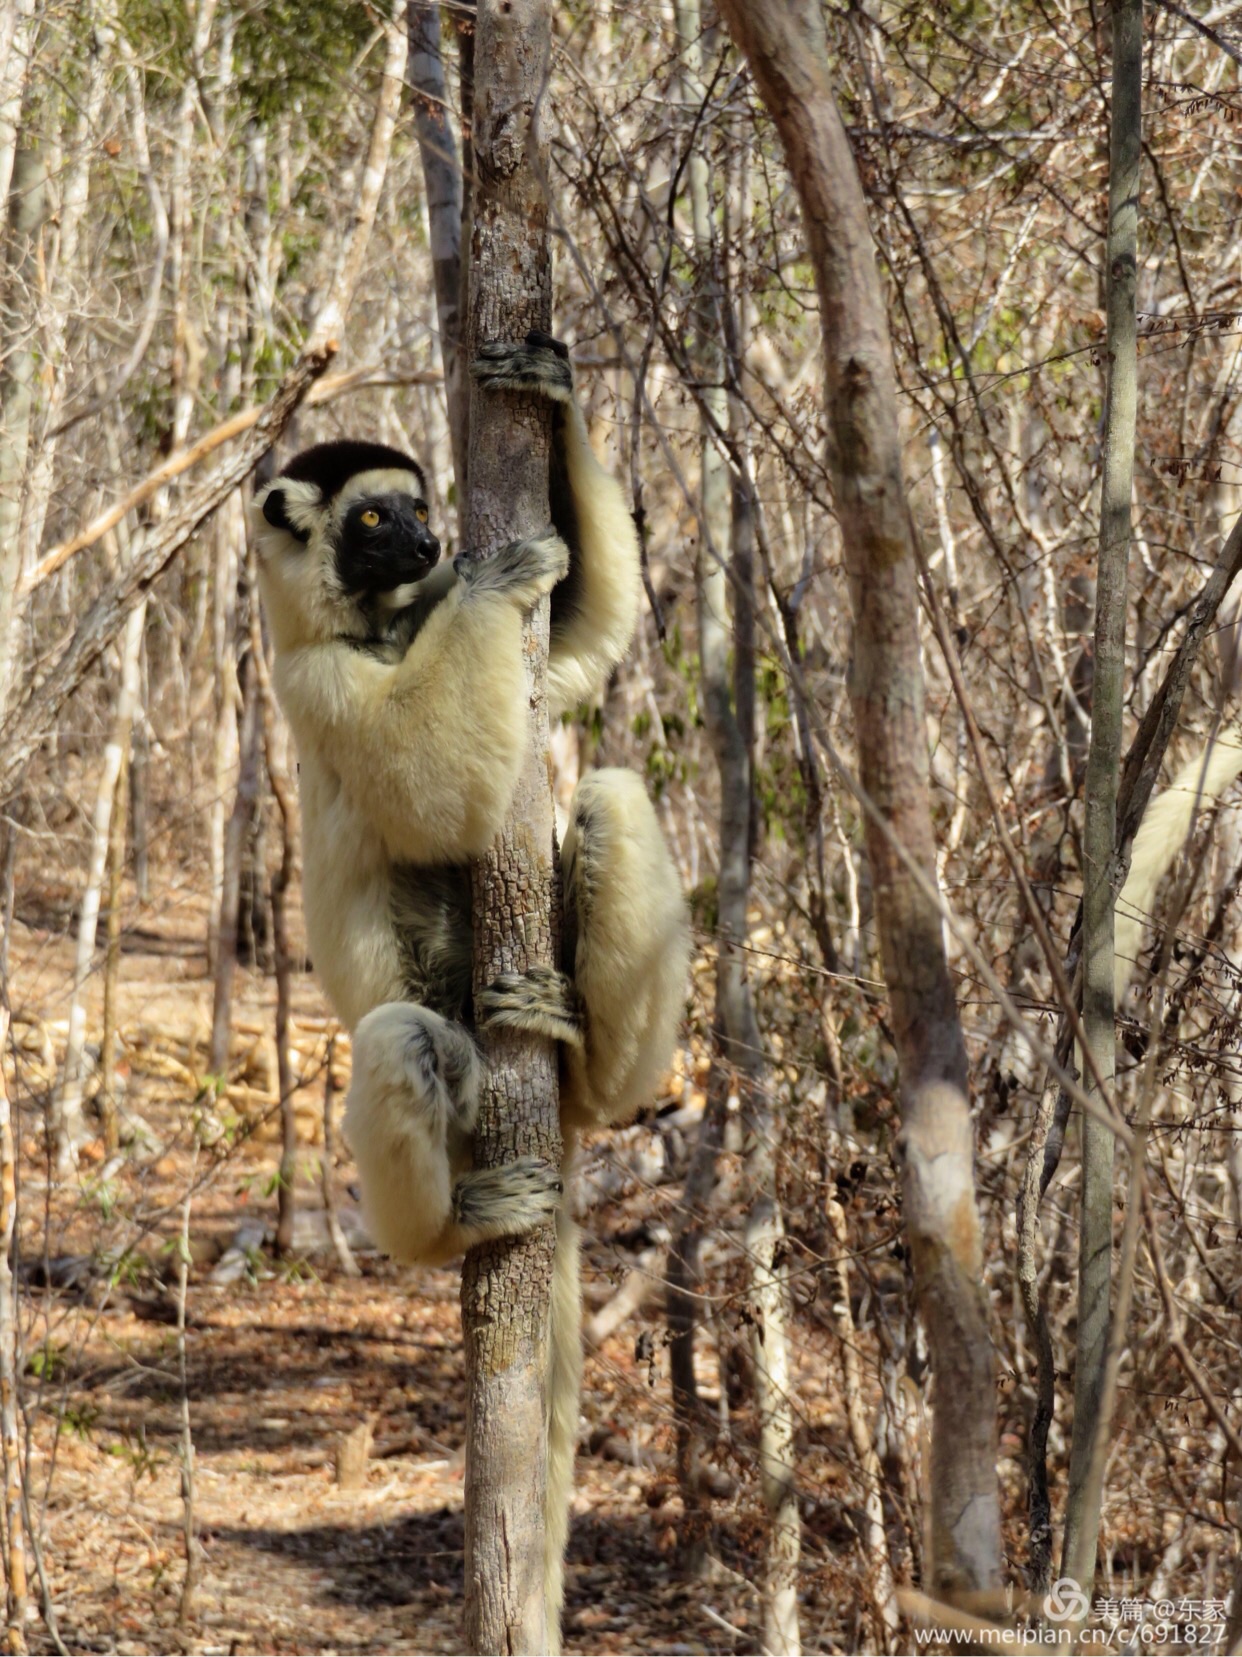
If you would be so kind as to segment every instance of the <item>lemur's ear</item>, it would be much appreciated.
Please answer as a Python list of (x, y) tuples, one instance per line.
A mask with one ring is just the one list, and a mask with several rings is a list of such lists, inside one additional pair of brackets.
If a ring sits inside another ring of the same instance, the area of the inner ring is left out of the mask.
[(262, 505), (262, 513), (267, 522), (274, 527), (284, 530), (300, 542), (305, 543), (309, 541), (309, 531), (296, 527), (289, 517), (284, 492), (277, 486), (273, 486), (267, 494)]

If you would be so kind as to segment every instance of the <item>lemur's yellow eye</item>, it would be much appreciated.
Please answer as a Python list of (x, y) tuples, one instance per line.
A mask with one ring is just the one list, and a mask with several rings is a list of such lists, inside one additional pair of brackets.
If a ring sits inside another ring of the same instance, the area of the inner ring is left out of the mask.
[(380, 520), (380, 516), (378, 512), (373, 509), (367, 509), (361, 513), (361, 522), (368, 527), (373, 527), (379, 524)]
[(427, 523), (429, 515), (427, 507), (423, 506), (418, 506), (415, 510), (416, 519), (421, 523)]

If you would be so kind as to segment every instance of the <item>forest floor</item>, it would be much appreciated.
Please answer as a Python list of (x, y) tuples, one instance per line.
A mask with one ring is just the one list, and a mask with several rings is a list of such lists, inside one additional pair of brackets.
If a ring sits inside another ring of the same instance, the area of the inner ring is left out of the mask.
[[(307, 1248), (282, 1262), (263, 1245), (275, 1219), (272, 1180), (279, 1153), (262, 1049), (272, 1025), (273, 980), (239, 971), (233, 1025), (257, 1052), (253, 1077), (213, 1109), (223, 1133), (206, 1146), (192, 1128), (211, 1000), (201, 903), (172, 899), (125, 940), (119, 1003), (131, 1113), (143, 1137), (106, 1167), (98, 1139), (84, 1147), (78, 1178), (65, 1189), (49, 1179), (42, 1112), (64, 1038), (73, 949), (66, 918), (42, 893), (37, 911), (19, 900), (10, 949), (20, 1131), (24, 1405), (31, 1428), (31, 1494), (42, 1516), (42, 1558), (61, 1638), (70, 1650), (245, 1652), (451, 1652), (462, 1648), (464, 1383), (455, 1269), (412, 1272), (360, 1246), (360, 1277), (347, 1276), (324, 1247), (317, 1144), (325, 1063), (313, 1063), (298, 1102), (305, 1152), (297, 1190)], [(569, 1651), (718, 1652), (758, 1646), (741, 1511), (728, 1518), (717, 1550), (726, 1560), (707, 1581), (687, 1582), (677, 1569), (678, 1526), (662, 1315), (657, 1304), (629, 1320), (588, 1359), (567, 1582), (566, 1641)], [(607, 1301), (649, 1233), (653, 1201), (670, 1220), (673, 1192), (647, 1192), (636, 1206), (623, 1196), (589, 1216), (584, 1263), (588, 1301)], [(194, 1523), (201, 1551), (199, 1582), (188, 1619), (177, 1618), (185, 1570), (180, 1461), (183, 1401), (177, 1350), (177, 1238), (191, 1188), (185, 1395), (195, 1455)], [(364, 1422), (373, 1428), (372, 1450), (357, 1490), (337, 1480), (337, 1445)], [(310, 975), (295, 977), (295, 1028), (323, 1041), (326, 1009)], [(335, 1188), (348, 1233), (361, 1230), (347, 1187), (353, 1170), (338, 1140)], [(100, 1030), (98, 971), (88, 997), (91, 1038)], [(31, 1621), (32, 1647), (48, 1647), (42, 1622)], [(835, 1400), (823, 1399), (824, 1415), (840, 1420)]]

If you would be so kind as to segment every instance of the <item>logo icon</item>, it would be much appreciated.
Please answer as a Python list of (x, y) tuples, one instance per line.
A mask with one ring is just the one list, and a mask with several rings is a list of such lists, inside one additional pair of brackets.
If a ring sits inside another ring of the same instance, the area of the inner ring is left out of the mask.
[(1081, 1621), (1085, 1619), (1090, 1607), (1090, 1600), (1074, 1578), (1064, 1577), (1055, 1581), (1044, 1598), (1043, 1605), (1044, 1614), (1051, 1622)]

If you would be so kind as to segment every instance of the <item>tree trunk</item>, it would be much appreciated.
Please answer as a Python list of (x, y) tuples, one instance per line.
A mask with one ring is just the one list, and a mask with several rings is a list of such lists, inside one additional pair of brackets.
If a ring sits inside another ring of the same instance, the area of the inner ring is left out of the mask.
[(132, 720), (130, 729), (121, 734), (121, 768), (114, 794), (109, 831), (107, 868), (108, 886), (105, 957), (104, 965), (102, 1030), (100, 1050), (98, 1105), (105, 1150), (109, 1156), (117, 1150), (120, 1142), (116, 1066), (116, 1052), (119, 1029), (119, 1006), (122, 898), (128, 814), (127, 810)]
[(463, 507), (467, 472), (469, 393), (461, 334), (461, 302), (462, 173), (448, 110), (446, 82), (441, 47), (441, 9), (429, 0), (408, 0), (409, 52), (407, 68), (427, 201), (430, 246), (458, 506)]
[[(241, 870), (245, 839), (258, 796), (261, 735), (256, 674), (252, 652), (246, 648), (238, 669), (241, 699), (238, 778), (233, 807), (225, 834), (213, 1009), (208, 1068), (220, 1089), (227, 1080), (232, 994), (237, 958)], [(257, 590), (250, 589), (245, 602), (252, 605), (258, 602)]]
[(0, 201), (7, 201), (12, 180), (20, 130), (22, 101), (29, 70), (36, 0), (5, 0), (0, 9)]
[(47, 212), (47, 183), (45, 163), (37, 148), (20, 149), (13, 164), (13, 192), (9, 208), (5, 279), (7, 320), (3, 368), (0, 378), (0, 716), (10, 701), (16, 594), (21, 575), (20, 527), (26, 485), (30, 434), (38, 357), (35, 327), (38, 284), (38, 241)]
[(107, 863), (112, 813), (137, 696), (139, 660), (146, 610), (141, 604), (128, 616), (121, 649), (121, 672), (113, 719), (113, 729), (105, 748), (92, 818), (87, 877), (79, 912), (74, 974), (62, 1084), (52, 1103), (51, 1133), (56, 1167), (63, 1176), (76, 1164), (77, 1151), (85, 1136), (83, 1110), (86, 1015), (84, 997), (93, 966), (103, 879)]
[[(1124, 706), (1126, 596), (1137, 406), (1137, 240), (1141, 150), (1142, 0), (1120, 0), (1114, 5), (1107, 283), (1107, 391), (1096, 607), (1091, 735), (1087, 766), (1084, 841), (1083, 955), (1084, 965), (1083, 1018), (1085, 1033), (1102, 1079), (1111, 1085), (1115, 1061), (1114, 931), (1117, 802)], [(1081, 1119), (1083, 1165), (1073, 1432), (1062, 1565), (1090, 1598), (1093, 1587), (1102, 1492), (1091, 1474), (1108, 1342), (1112, 1251), (1113, 1133), (1106, 1123), (1084, 1114)], [(1099, 1092), (1090, 1075), (1084, 1085)]]
[(935, 897), (935, 863), (918, 621), (917, 567), (902, 475), (895, 372), (864, 196), (828, 75), (829, 52), (820, 9), (810, 0), (773, 0), (761, 7), (723, 0), (720, 6), (780, 134), (802, 209), (821, 310), (831, 473), (855, 620), (850, 679), (877, 924), (901, 1074), (902, 1128), (896, 1145), (918, 1302), (931, 1346), (935, 1388), (930, 1478), (932, 1591), (944, 1595), (988, 1594), (999, 1583), (1000, 1547), (993, 1370), (974, 1183), (966, 1057)]
[[(755, 1314), (753, 1353), (762, 1487), (768, 1520), (760, 1585), (763, 1651), (794, 1656), (801, 1650), (797, 1603), (800, 1525), (793, 1461), (793, 1426), (783, 1221), (776, 1192), (775, 1147), (777, 1133), (763, 1044), (751, 993), (745, 954), (749, 930), (752, 782), (749, 734), (754, 728), (752, 659), (744, 644), (754, 601), (747, 512), (736, 514), (729, 468), (712, 435), (729, 427), (722, 286), (722, 257), (714, 243), (709, 169), (701, 147), (695, 146), (688, 167), (694, 240), (699, 261), (696, 323), (690, 349), (701, 391), (699, 540), (696, 561), (696, 590), (704, 718), (720, 775), (720, 860), (716, 987), (717, 1026), (724, 1040), (719, 1058), (737, 1074), (742, 1111), (750, 1207), (744, 1232)], [(701, 73), (701, 15), (698, 0), (679, 0), (676, 9), (689, 105), (697, 108), (704, 96)], [(736, 611), (743, 620), (743, 649), (735, 653), (730, 614), (730, 572), (738, 589)], [(742, 556), (734, 566), (734, 531), (738, 532)]]
[(236, 763), (239, 702), (235, 642), (238, 574), (237, 555), (244, 542), (244, 529), (236, 495), (217, 513), (210, 540), (215, 552), (212, 577), (212, 616), (213, 708), (212, 783), (208, 820), (209, 872), (209, 898), (207, 944), (208, 971), (215, 975), (219, 960), (219, 933), (223, 899), (227, 791)]
[[(281, 860), (270, 881), (276, 998), (275, 1029), (282, 1140), (278, 1193), (277, 1251), (283, 1256), (291, 1253), (296, 1212), (296, 1163), (298, 1143), (293, 1074), (289, 1037), (292, 955), (288, 933), (286, 905), (296, 857), (297, 812), (288, 777), (277, 751), (277, 705), (270, 680), (258, 604), (252, 603), (250, 621), (250, 651), (257, 688), (260, 726), (266, 770), (278, 810), (281, 828)], [(330, 1102), (325, 1105), (325, 1159), (330, 1155)], [(328, 1087), (330, 1093), (332, 1054), (330, 1043), (328, 1061)], [(325, 1174), (325, 1199), (330, 1188), (330, 1176)], [(247, 558), (253, 578), (253, 553)], [(330, 1223), (333, 1219), (330, 1206), (325, 1200)]]
[[(38, 432), (34, 439), (22, 515), (20, 566), (28, 569), (37, 558), (54, 486), (57, 445), (57, 427), (73, 368), (65, 347), (78, 295), (89, 279), (80, 262), (79, 248), (90, 197), (90, 175), (107, 88), (106, 34), (92, 30), (85, 90), (81, 102), (67, 123), (64, 145), (68, 160), (59, 183), (58, 241), (49, 302), (40, 332), (42, 378), (45, 389)], [(154, 187), (149, 165), (146, 175)]]
[[(470, 1252), (462, 1281), (463, 1331), (467, 1365), (466, 1533), (466, 1632), (468, 1648), (477, 1652), (540, 1653), (556, 1648), (557, 1629), (547, 1626), (543, 1553), (547, 1466), (545, 1428), (553, 1233), (542, 1229)], [(485, 341), (518, 339), (550, 322), (551, 274), (546, 211), (540, 177), (547, 150), (533, 123), (547, 71), (551, 21), (549, 0), (486, 0), (479, 6), (475, 90), (477, 187), (471, 249), (470, 354)], [(545, 678), (549, 611), (545, 601), (532, 618), (524, 643), (531, 676), (531, 730), (527, 761), (508, 820), (494, 848), (474, 869), (475, 985), (481, 989), (499, 973), (556, 963), (554, 822), (548, 776)], [(537, 399), (472, 391), (466, 545), (476, 558), (547, 524), (548, 407)], [(475, 1139), (478, 1165), (498, 1166), (526, 1153), (559, 1163), (561, 1155), (555, 1050), (547, 1040), (498, 1031), (483, 1042), (489, 1070)]]
[[(0, 1457), (3, 1467), (7, 1651), (11, 1653), (26, 1652), (25, 1621), (27, 1586), (23, 1490), (25, 1479), (19, 1398), (19, 1333), (12, 1263), (15, 1249), (17, 1206), (15, 1126), (2, 1063), (0, 1063)], [(0, 1054), (7, 1051), (9, 1043), (9, 1015), (7, 1005), (0, 1000)]]
[(702, 1575), (707, 1561), (711, 1514), (701, 1482), (702, 1452), (707, 1425), (698, 1392), (695, 1365), (696, 1335), (702, 1302), (701, 1248), (704, 1222), (716, 1176), (717, 1159), (723, 1137), (729, 1078), (719, 1055), (724, 1041), (718, 1015), (712, 1031), (713, 1060), (698, 1140), (682, 1188), (681, 1208), (682, 1222), (668, 1253), (666, 1280), (666, 1312), (669, 1334), (669, 1367), (676, 1431), (676, 1469), (685, 1515), (680, 1543), (681, 1565), (689, 1577)]

